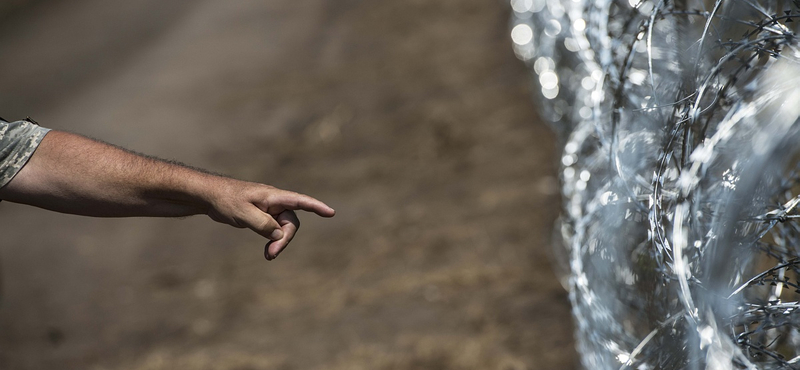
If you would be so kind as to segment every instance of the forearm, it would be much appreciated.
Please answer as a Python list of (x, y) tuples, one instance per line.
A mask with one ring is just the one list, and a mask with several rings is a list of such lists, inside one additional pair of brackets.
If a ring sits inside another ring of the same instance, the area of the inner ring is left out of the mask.
[(217, 176), (176, 164), (140, 155), (77, 135), (51, 130), (43, 139), (28, 161), (10, 182), (0, 189), (0, 199), (36, 206), (55, 211), (80, 215), (114, 217), (137, 216), (183, 216), (195, 214), (206, 214), (216, 221), (241, 228), (249, 228), (270, 240), (265, 247), (265, 257), (272, 260), (289, 244), (299, 227), (299, 221), (294, 210), (304, 210), (325, 217), (332, 217), (336, 212), (324, 203), (309, 196), (275, 188), (271, 186)]
[(209, 212), (209, 199), (228, 180), (182, 166), (139, 155), (77, 135), (52, 130), (45, 137), (29, 161), (9, 184), (0, 189), (0, 199), (27, 204), (60, 212), (93, 216), (182, 216)]

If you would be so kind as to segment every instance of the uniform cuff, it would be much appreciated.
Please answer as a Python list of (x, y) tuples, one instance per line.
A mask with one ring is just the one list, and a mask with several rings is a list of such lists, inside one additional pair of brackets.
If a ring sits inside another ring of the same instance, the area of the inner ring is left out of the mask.
[(46, 134), (51, 129), (43, 128), (27, 120), (25, 121), (16, 121), (11, 123), (0, 121), (0, 188), (9, 183), (28, 161)]

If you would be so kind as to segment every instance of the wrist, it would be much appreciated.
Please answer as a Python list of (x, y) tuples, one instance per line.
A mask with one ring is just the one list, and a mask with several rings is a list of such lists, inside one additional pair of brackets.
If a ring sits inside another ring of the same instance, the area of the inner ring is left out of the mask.
[(219, 177), (191, 169), (182, 165), (164, 162), (153, 158), (156, 170), (151, 172), (150, 180), (144, 190), (143, 198), (163, 201), (180, 206), (182, 215), (203, 214), (208, 214), (219, 192), (218, 188), (221, 183)]
[(187, 182), (185, 194), (191, 203), (198, 207), (200, 213), (210, 215), (213, 210), (219, 207), (220, 200), (224, 199), (224, 195), (230, 193), (232, 185), (231, 182), (236, 180), (234, 180), (219, 176), (190, 170), (194, 172), (194, 176), (186, 177)]

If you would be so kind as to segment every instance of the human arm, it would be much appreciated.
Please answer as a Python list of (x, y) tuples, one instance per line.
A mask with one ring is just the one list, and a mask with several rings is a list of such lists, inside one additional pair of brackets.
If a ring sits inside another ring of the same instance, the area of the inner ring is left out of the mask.
[(324, 217), (333, 217), (334, 209), (311, 197), (261, 184), (237, 180), (207, 173), (178, 164), (140, 155), (103, 143), (77, 135), (58, 131), (49, 131), (27, 163), (6, 186), (0, 188), (0, 199), (39, 207), (65, 213), (103, 217), (147, 216), (170, 217), (206, 214), (216, 221), (242, 228), (249, 228), (270, 240), (265, 249), (265, 258), (272, 259), (284, 249), (294, 236), (299, 226), (294, 210), (310, 211)]

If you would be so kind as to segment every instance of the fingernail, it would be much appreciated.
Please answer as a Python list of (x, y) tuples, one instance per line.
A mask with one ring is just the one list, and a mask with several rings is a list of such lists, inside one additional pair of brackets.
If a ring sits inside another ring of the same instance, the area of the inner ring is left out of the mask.
[(283, 233), (282, 230), (278, 229), (275, 229), (270, 235), (270, 239), (275, 241), (279, 240), (283, 237)]

